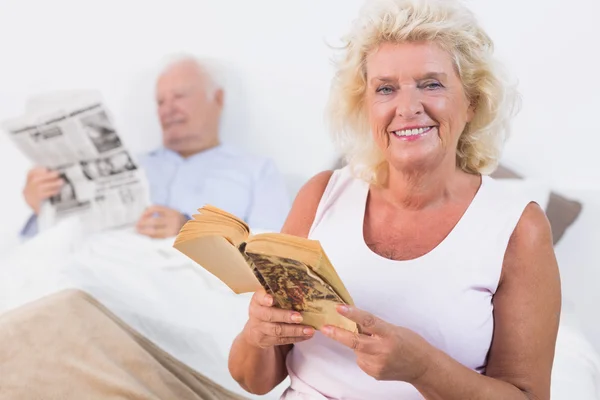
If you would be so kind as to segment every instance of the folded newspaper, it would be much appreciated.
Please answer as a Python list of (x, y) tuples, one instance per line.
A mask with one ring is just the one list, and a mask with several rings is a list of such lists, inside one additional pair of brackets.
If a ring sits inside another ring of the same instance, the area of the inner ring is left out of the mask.
[(87, 231), (97, 231), (134, 224), (149, 204), (148, 184), (145, 174), (120, 137), (110, 113), (100, 96), (73, 95), (46, 99), (44, 106), (29, 110), (23, 116), (2, 122), (2, 127), (18, 148), (33, 164), (57, 171), (65, 182), (60, 192), (42, 205), (38, 222), (41, 232), (68, 217), (79, 217)]

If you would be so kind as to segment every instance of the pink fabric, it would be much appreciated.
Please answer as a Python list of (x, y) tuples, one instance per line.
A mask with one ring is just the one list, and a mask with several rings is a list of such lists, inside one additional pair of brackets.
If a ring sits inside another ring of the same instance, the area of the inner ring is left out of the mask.
[[(506, 194), (497, 182), (488, 177), (483, 177), (480, 189), (460, 221), (441, 244), (424, 256), (409, 261), (394, 261), (381, 257), (370, 250), (365, 243), (363, 233), (363, 222), (368, 191), (368, 184), (351, 176), (349, 167), (335, 171), (322, 198), (309, 237), (320, 241), (358, 307), (372, 313), (393, 324), (411, 329), (467, 367), (480, 372), (485, 371), (486, 359), (491, 342), (494, 327), (492, 297), (496, 290), (508, 241), (529, 199), (511, 192)], [(281, 398), (286, 400), (307, 399), (347, 399), (410, 400), (423, 398), (413, 386), (404, 382), (379, 382), (367, 375), (356, 365), (354, 352), (317, 333), (313, 339), (294, 346), (286, 361), (292, 385)]]

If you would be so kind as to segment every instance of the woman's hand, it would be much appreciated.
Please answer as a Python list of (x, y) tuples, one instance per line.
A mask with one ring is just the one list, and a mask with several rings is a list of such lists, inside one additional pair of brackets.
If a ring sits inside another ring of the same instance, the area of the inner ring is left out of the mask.
[(273, 297), (262, 291), (255, 293), (252, 298), (249, 309), (249, 318), (242, 332), (242, 337), (250, 344), (256, 347), (263, 348), (292, 344), (306, 340), (310, 338), (314, 335), (314, 330), (312, 327), (301, 325), (302, 320), (302, 316), (297, 312), (279, 309), (273, 306)]
[(326, 326), (321, 330), (325, 335), (352, 349), (357, 354), (357, 363), (360, 368), (369, 375), (378, 380), (414, 382), (426, 373), (430, 360), (430, 351), (433, 347), (424, 339), (413, 331), (390, 324), (366, 312), (353, 307), (345, 306), (338, 306), (338, 312), (358, 324), (362, 333), (355, 333), (336, 327)]

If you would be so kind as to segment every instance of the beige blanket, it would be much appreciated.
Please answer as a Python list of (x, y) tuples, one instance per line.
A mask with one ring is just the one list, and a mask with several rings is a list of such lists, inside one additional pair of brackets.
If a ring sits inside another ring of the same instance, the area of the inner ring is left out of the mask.
[(218, 385), (174, 359), (133, 330), (90, 296), (79, 290), (68, 290), (41, 299), (0, 316), (0, 400), (55, 400), (110, 399), (147, 400), (152, 399), (203, 400), (244, 399)]

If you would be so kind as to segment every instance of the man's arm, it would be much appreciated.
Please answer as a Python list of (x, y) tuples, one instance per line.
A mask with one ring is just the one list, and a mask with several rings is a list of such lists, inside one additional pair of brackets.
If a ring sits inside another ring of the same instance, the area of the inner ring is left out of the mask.
[(21, 239), (28, 239), (34, 237), (38, 232), (38, 219), (36, 214), (32, 214), (27, 221), (21, 231), (19, 235)]
[(44, 201), (59, 193), (64, 184), (64, 182), (57, 171), (53, 171), (43, 167), (34, 167), (28, 172), (23, 193), (24, 200), (34, 213), (31, 216), (20, 233), (20, 238), (30, 238), (34, 236), (38, 233), (38, 220), (37, 216)]
[(258, 229), (279, 232), (283, 226), (291, 206), (290, 198), (285, 181), (274, 162), (268, 159), (263, 165), (253, 188), (252, 189), (253, 195), (247, 222), (252, 229)]

